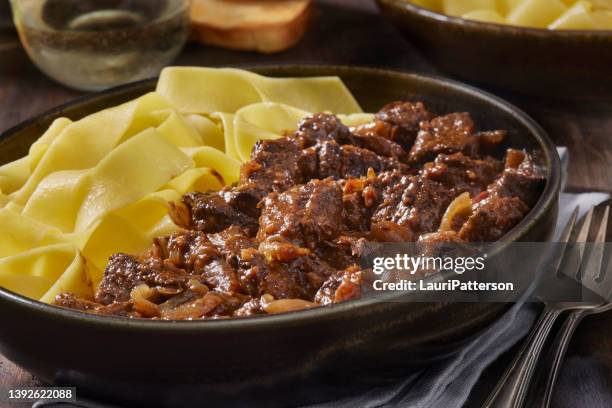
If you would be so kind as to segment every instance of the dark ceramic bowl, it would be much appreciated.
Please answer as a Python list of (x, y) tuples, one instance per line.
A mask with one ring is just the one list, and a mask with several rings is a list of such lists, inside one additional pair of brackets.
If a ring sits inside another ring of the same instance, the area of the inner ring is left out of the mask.
[[(166, 322), (98, 317), (43, 304), (0, 289), (0, 353), (49, 383), (76, 385), (80, 395), (89, 394), (115, 401), (146, 406), (199, 406), (206, 402), (207, 406), (281, 406), (301, 404), (338, 396), (338, 384), (352, 384), (357, 388), (403, 373), (452, 354), (458, 346), (470, 340), (505, 311), (509, 305), (471, 303), (453, 304), (411, 303), (399, 301), (397, 294), (382, 295), (310, 310), (279, 315), (222, 321)], [(366, 110), (373, 111), (391, 100), (406, 99), (423, 100), (434, 111), (440, 113), (463, 110), (472, 112), (477, 123), (484, 128), (509, 129), (509, 145), (541, 150), (546, 169), (547, 183), (541, 199), (523, 222), (507, 235), (499, 245), (514, 241), (545, 241), (555, 226), (560, 178), (560, 163), (554, 146), (540, 127), (518, 109), (484, 92), (454, 82), (404, 73), (351, 67), (311, 66), (255, 67), (256, 72), (273, 76), (302, 76), (339, 75)], [(133, 98), (153, 89), (156, 81), (150, 80), (93, 95), (53, 110), (4, 133), (0, 139), (1, 162), (6, 162), (25, 155), (30, 145), (55, 118), (63, 115), (74, 119)]]
[(442, 70), (461, 79), (480, 84), (524, 94), (569, 99), (612, 99), (612, 31), (579, 31), (534, 29), (474, 21), (440, 14), (412, 4), (407, 0), (377, 0), (382, 13), (435, 64)]

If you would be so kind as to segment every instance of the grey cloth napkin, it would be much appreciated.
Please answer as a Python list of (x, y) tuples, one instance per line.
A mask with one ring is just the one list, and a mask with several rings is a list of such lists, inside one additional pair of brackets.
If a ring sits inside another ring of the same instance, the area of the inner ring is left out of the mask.
[[(369, 390), (361, 394), (343, 400), (314, 405), (309, 408), (342, 408), (357, 407), (372, 408), (376, 407), (445, 408), (458, 408), (463, 406), (483, 371), (502, 354), (511, 348), (528, 333), (537, 318), (534, 305), (517, 303), (500, 319), (484, 331), (482, 335), (466, 346), (450, 359), (422, 371), (394, 384)], [(592, 206), (599, 204), (608, 198), (608, 194), (598, 193), (570, 194), (564, 193), (560, 197), (559, 219), (554, 237), (558, 237), (575, 207), (580, 205), (580, 217)], [(568, 160), (567, 148), (561, 147), (558, 150), (563, 167), (562, 191), (564, 186)], [(567, 405), (578, 407), (579, 405)]]

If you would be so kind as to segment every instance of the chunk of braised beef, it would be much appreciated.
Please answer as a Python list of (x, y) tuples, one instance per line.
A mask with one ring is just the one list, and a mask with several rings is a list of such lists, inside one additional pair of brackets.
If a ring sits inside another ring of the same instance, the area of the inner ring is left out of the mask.
[(410, 161), (414, 163), (422, 163), (432, 160), (440, 153), (449, 154), (461, 152), (470, 157), (476, 156), (478, 152), (479, 140), (474, 133), (474, 123), (471, 117), (468, 113), (454, 113), (443, 116), (437, 117), (429, 121), (421, 122), (420, 128), (414, 144), (409, 154)]
[(483, 200), (474, 204), (472, 210), (472, 214), (459, 231), (459, 237), (464, 240), (472, 242), (489, 242), (497, 240), (502, 237), (519, 223), (529, 211), (529, 207), (520, 199), (516, 197), (507, 197), (489, 196)]
[(360, 297), (361, 294), (362, 276), (360, 269), (356, 266), (352, 266), (329, 277), (317, 292), (314, 298), (315, 302), (324, 305), (342, 302)]
[(331, 241), (324, 241), (319, 244), (315, 251), (316, 255), (334, 268), (337, 269), (345, 269), (352, 265), (357, 264), (361, 258), (367, 241), (364, 237), (358, 236), (343, 235)]
[(325, 142), (318, 147), (318, 163), (316, 175), (312, 178), (321, 178), (332, 177), (336, 179), (358, 178), (367, 175), (368, 169), (373, 169), (376, 173), (391, 170), (399, 170), (404, 172), (408, 172), (408, 167), (392, 158), (382, 157), (369, 150), (351, 145), (339, 145), (334, 142)]
[(199, 231), (189, 231), (185, 232), (176, 233), (168, 237), (155, 239), (155, 246), (161, 249), (165, 255), (162, 259), (169, 261), (179, 268), (183, 269), (188, 273), (192, 275), (199, 275), (202, 281), (211, 289), (226, 292), (237, 292), (241, 291), (241, 287), (235, 271), (226, 261), (226, 259), (213, 243), (209, 241), (208, 237), (203, 233)]
[(375, 116), (374, 126), (370, 129), (372, 133), (389, 139), (397, 143), (405, 150), (410, 150), (414, 142), (420, 127), (421, 122), (431, 120), (432, 116), (421, 102), (413, 103), (411, 102), (397, 101), (384, 106)]
[(502, 153), (499, 150), (501, 146), (503, 146), (502, 142), (506, 139), (508, 131), (504, 130), (494, 130), (492, 131), (482, 131), (477, 133), (476, 136), (479, 142), (479, 149), (482, 154), (492, 155), (496, 156)]
[(243, 229), (236, 225), (233, 225), (226, 230), (213, 234), (208, 234), (208, 239), (226, 258), (231, 264), (238, 261), (230, 261), (239, 257), (244, 250), (257, 248), (258, 244), (254, 239), (248, 236), (248, 235)]
[(142, 317), (138, 312), (134, 311), (133, 305), (130, 301), (117, 302), (113, 302), (107, 305), (103, 305), (89, 300), (78, 297), (70, 293), (61, 293), (54, 299), (54, 305), (80, 311), (95, 314), (109, 316), (117, 316), (133, 318), (134, 317)]
[(281, 262), (273, 260), (266, 260), (262, 254), (256, 252), (250, 260), (251, 266), (247, 274), (256, 282), (257, 292), (254, 296), (259, 296), (267, 294), (272, 296), (276, 299), (286, 299), (297, 298), (311, 301), (317, 290), (323, 283), (335, 270), (319, 258), (311, 254), (296, 257), (287, 262)]
[(246, 185), (245, 187), (228, 187), (216, 192), (209, 192), (205, 193), (195, 192), (184, 195), (182, 199), (182, 205), (175, 205), (171, 214), (176, 224), (184, 228), (197, 230), (208, 233), (220, 232), (232, 225), (238, 225), (250, 234), (256, 234), (260, 212), (257, 205), (263, 195), (261, 190)]
[(230, 293), (238, 293), (243, 291), (235, 270), (222, 258), (217, 258), (208, 263), (203, 269), (199, 271), (203, 281), (209, 287), (214, 290)]
[(189, 274), (184, 270), (179, 268), (170, 261), (152, 257), (141, 259), (128, 255), (119, 253), (111, 256), (105, 270), (103, 278), (96, 294), (95, 301), (104, 305), (108, 305), (114, 302), (120, 302), (129, 300), (131, 290), (139, 284), (144, 283), (152, 287), (158, 286), (166, 288), (181, 290), (186, 284), (189, 278)]
[(444, 154), (438, 155), (434, 161), (426, 164), (425, 165), (422, 173), (424, 177), (437, 181), (449, 188), (454, 188), (457, 193), (469, 192), (471, 197), (478, 195), (481, 191), (486, 190), (488, 185), (492, 183), (501, 171), (503, 167), (502, 162), (491, 157), (486, 157), (482, 159), (471, 158), (460, 152), (448, 155)]
[(402, 176), (395, 184), (391, 184), (383, 191), (383, 200), (374, 213), (372, 220), (372, 238), (378, 241), (392, 241), (405, 240), (414, 241), (421, 234), (435, 231), (438, 227), (445, 210), (456, 195), (455, 189), (450, 189), (435, 181), (419, 176)]
[(348, 127), (344, 125), (338, 117), (334, 115), (323, 113), (319, 113), (305, 118), (299, 123), (298, 128), (293, 136), (302, 149), (310, 147), (328, 141), (335, 141), (339, 144), (354, 144), (353, 136)]
[(398, 143), (386, 138), (372, 134), (364, 133), (366, 134), (358, 134), (354, 135), (354, 140), (353, 144), (359, 147), (370, 150), (378, 155), (395, 159), (399, 161), (407, 161), (408, 157), (407, 153)]
[(262, 306), (261, 298), (252, 298), (245, 303), (239, 308), (233, 312), (232, 316), (237, 317), (248, 317), (260, 314), (266, 314)]
[(302, 178), (299, 163), (301, 152), (300, 148), (295, 140), (291, 138), (284, 137), (273, 140), (263, 140), (256, 143), (251, 154), (250, 161), (243, 164), (241, 168), (240, 185), (249, 185), (264, 193), (269, 192), (281, 192), (301, 182)]
[(169, 236), (154, 238), (154, 252), (159, 259), (168, 260), (178, 267), (184, 269), (190, 273), (201, 270), (209, 263), (220, 256), (217, 249), (208, 239), (205, 233), (198, 231), (187, 231), (183, 232), (178, 232)]
[(100, 305), (100, 304), (93, 301), (78, 297), (71, 293), (61, 293), (56, 296), (54, 303), (55, 305), (71, 309), (82, 311), (89, 311), (93, 310)]
[(404, 199), (411, 203), (413, 208), (410, 215), (412, 224), (417, 226), (416, 229), (420, 234), (434, 231), (438, 229), (442, 217), (447, 207), (457, 195), (455, 189), (449, 189), (439, 183), (418, 177), (409, 186)]
[(378, 178), (372, 171), (368, 176), (357, 179), (350, 179), (345, 181), (343, 187), (343, 196), (342, 196), (344, 212), (344, 224), (347, 231), (360, 232), (366, 232), (370, 230), (370, 223), (373, 212), (380, 201), (382, 197), (382, 188)]
[(380, 157), (368, 150), (352, 146), (342, 146), (333, 141), (323, 143), (317, 148), (318, 158), (318, 162), (316, 178), (324, 178), (331, 177), (337, 180), (350, 177), (359, 177), (365, 175), (369, 168), (379, 169), (381, 165)]
[(540, 196), (545, 184), (545, 178), (543, 174), (543, 170), (535, 163), (533, 157), (524, 151), (509, 149), (507, 153), (505, 168), (501, 175), (488, 189), (491, 195), (502, 197), (518, 197), (530, 207), (534, 206)]
[(239, 281), (243, 292), (253, 294), (257, 293), (256, 283), (249, 274), (249, 270), (254, 262), (253, 255), (257, 250), (259, 243), (254, 239), (250, 237), (238, 226), (233, 226), (225, 230), (215, 234), (209, 234), (208, 238), (225, 258), (226, 263), (234, 270)]
[(306, 149), (321, 145), (327, 142), (335, 142), (339, 145), (352, 145), (372, 151), (378, 155), (400, 159), (407, 158), (407, 153), (401, 146), (390, 139), (381, 136), (369, 131), (360, 131), (363, 127), (357, 127), (354, 134), (347, 126), (345, 126), (337, 116), (328, 114), (321, 113), (305, 118), (300, 124), (293, 137), (298, 141), (298, 145), (303, 149)]
[(262, 202), (262, 214), (259, 221), (260, 227), (257, 237), (260, 242), (274, 236), (278, 236), (293, 242), (297, 245), (305, 248), (314, 249), (318, 242), (330, 239), (338, 235), (342, 228), (343, 211), (342, 190), (339, 183), (329, 179), (323, 180), (313, 180), (303, 185), (297, 186), (282, 193), (270, 193)]

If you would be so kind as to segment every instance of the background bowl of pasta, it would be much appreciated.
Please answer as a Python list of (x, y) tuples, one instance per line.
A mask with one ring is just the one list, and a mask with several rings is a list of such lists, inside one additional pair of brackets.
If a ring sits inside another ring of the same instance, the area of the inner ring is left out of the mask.
[(443, 71), (459, 78), (494, 88), (530, 95), (552, 97), (563, 99), (605, 99), (612, 88), (612, 76), (609, 68), (612, 63), (612, 30), (609, 21), (612, 15), (607, 8), (599, 9), (595, 20), (601, 20), (596, 26), (588, 4), (595, 3), (602, 7), (611, 4), (605, 0), (588, 2), (569, 0), (544, 0), (463, 2), (451, 0), (441, 1), (377, 0), (382, 13), (437, 66)]
[[(240, 126), (255, 139), (285, 131), (296, 123), (289, 110), (277, 110), (276, 102), (308, 109), (360, 115), (394, 100), (422, 100), (438, 112), (470, 111), (483, 127), (508, 129), (508, 145), (541, 151), (546, 180), (544, 190), (530, 213), (498, 243), (502, 246), (515, 241), (544, 241), (550, 238), (556, 222), (561, 167), (554, 145), (538, 125), (516, 108), (491, 95), (459, 83), (406, 73), (353, 67), (310, 66), (252, 67), (253, 72), (277, 78), (271, 79), (243, 71), (182, 68), (166, 70), (159, 81), (145, 81), (92, 95), (46, 113), (5, 132), (0, 138), (1, 162), (14, 164), (0, 171), (3, 188), (0, 230), (4, 244), (0, 268), (0, 353), (49, 383), (76, 385), (80, 394), (147, 406), (184, 406), (201, 404), (204, 399), (212, 406), (252, 406), (252, 397), (265, 406), (307, 403), (335, 396), (334, 382), (366, 384), (379, 374), (390, 375), (446, 357), (506, 311), (508, 306), (502, 303), (472, 303), (450, 304), (395, 302), (397, 294), (389, 293), (297, 312), (258, 317), (180, 322), (99, 316), (53, 306), (47, 303), (60, 288), (87, 288), (84, 282), (95, 280), (105, 256), (121, 248), (137, 247), (172, 227), (167, 221), (167, 204), (178, 191), (221, 187), (205, 168), (213, 168), (227, 180), (235, 179), (239, 164), (226, 158), (245, 154), (242, 144), (216, 138), (220, 127)], [(230, 118), (243, 106), (260, 102), (276, 113), (272, 122), (260, 114), (247, 126)], [(6, 194), (11, 188), (46, 204), (19, 208), (19, 194)], [(162, 188), (143, 190), (156, 177)], [(83, 200), (83, 189), (94, 193), (95, 200)], [(309, 82), (282, 78), (321, 77)], [(54, 212), (52, 202), (63, 210)], [(80, 211), (73, 211), (76, 199)]]

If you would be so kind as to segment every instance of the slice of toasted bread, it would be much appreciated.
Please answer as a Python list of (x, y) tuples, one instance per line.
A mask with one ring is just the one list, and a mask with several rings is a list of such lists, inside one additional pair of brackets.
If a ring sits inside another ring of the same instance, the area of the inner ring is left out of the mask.
[(192, 29), (192, 39), (203, 43), (232, 49), (257, 51), (264, 53), (272, 53), (282, 51), (296, 44), (302, 37), (307, 27), (313, 7), (312, 0), (193, 0), (191, 9)]

